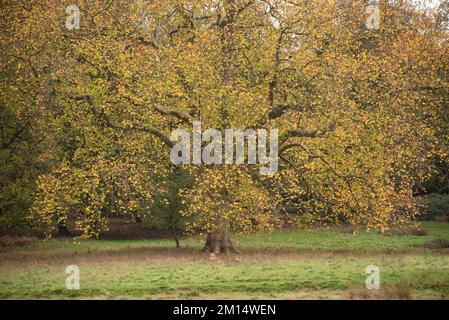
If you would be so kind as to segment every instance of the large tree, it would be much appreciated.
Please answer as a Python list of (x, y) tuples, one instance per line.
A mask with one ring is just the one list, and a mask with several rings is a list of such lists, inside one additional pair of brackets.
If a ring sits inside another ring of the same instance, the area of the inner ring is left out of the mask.
[[(39, 94), (37, 101), (50, 136), (56, 143), (53, 151), (59, 159), (50, 172), (40, 177), (34, 211), (41, 220), (63, 222), (73, 213), (85, 235), (94, 237), (104, 222), (104, 208), (115, 208), (134, 215), (151, 207), (152, 196), (165, 188), (164, 181), (180, 170), (187, 170), (191, 178), (179, 193), (183, 206), (181, 213), (187, 220), (187, 231), (207, 233), (206, 249), (217, 253), (235, 250), (230, 237), (232, 231), (250, 231), (275, 228), (285, 223), (349, 223), (384, 230), (392, 226), (413, 221), (418, 212), (413, 202), (414, 187), (432, 173), (427, 160), (441, 153), (437, 139), (438, 114), (432, 87), (447, 86), (447, 78), (441, 76), (442, 59), (447, 55), (447, 32), (431, 16), (420, 11), (410, 1), (380, 2), (380, 29), (366, 29), (365, 2), (256, 0), (192, 1), (80, 1), (80, 30), (66, 30), (66, 6), (57, 1), (46, 0), (37, 2), (6, 1), (2, 14), (7, 18), (9, 57), (29, 72), (30, 78), (22, 80)], [(179, 127), (190, 128), (195, 120), (201, 121), (204, 128), (271, 128), (280, 130), (279, 174), (261, 177), (257, 166), (219, 165), (174, 166), (170, 161), (171, 131)]]

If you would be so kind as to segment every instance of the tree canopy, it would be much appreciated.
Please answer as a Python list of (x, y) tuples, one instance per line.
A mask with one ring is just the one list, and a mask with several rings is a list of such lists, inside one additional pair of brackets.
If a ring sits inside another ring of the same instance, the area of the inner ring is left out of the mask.
[[(186, 232), (208, 233), (208, 247), (214, 251), (233, 249), (228, 234), (232, 231), (249, 232), (292, 224), (306, 225), (313, 224), (347, 223), (385, 230), (396, 225), (413, 223), (419, 213), (413, 199), (414, 192), (434, 173), (433, 160), (447, 161), (449, 52), (446, 8), (425, 12), (409, 1), (380, 1), (380, 29), (366, 28), (366, 5), (365, 1), (251, 0), (77, 1), (80, 12), (80, 29), (66, 29), (67, 4), (52, 0), (36, 1), (2, 1), (1, 17), (2, 68), (0, 101), (2, 112), (2, 162), (8, 161), (11, 151), (18, 155), (28, 152), (36, 168), (32, 170), (35, 184), (29, 217), (53, 227), (73, 215), (83, 236), (94, 237), (107, 225), (107, 216), (114, 213), (136, 216), (152, 216), (155, 202), (171, 205), (184, 220)], [(279, 130), (279, 172), (266, 177), (259, 175), (257, 165), (206, 165), (175, 166), (170, 162), (171, 132), (177, 128), (191, 128), (193, 121), (201, 121), (204, 128), (263, 128)], [(184, 178), (171, 183), (178, 174)]]

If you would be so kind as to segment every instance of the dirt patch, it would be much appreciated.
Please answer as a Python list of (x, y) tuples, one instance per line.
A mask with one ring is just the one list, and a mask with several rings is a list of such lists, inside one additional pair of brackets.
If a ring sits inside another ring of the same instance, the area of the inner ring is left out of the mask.
[(349, 290), (347, 294), (347, 298), (353, 300), (411, 300), (411, 290), (409, 285), (405, 284), (397, 284), (393, 285), (383, 286), (377, 290), (369, 290), (366, 288), (357, 288)]
[(127, 261), (131, 263), (144, 263), (148, 262), (155, 263), (175, 263), (181, 261), (187, 261), (203, 263), (209, 265), (218, 265), (231, 266), (236, 264), (250, 262), (259, 263), (264, 263), (267, 261), (292, 260), (304, 260), (321, 259), (325, 260), (334, 259), (346, 259), (349, 257), (362, 258), (377, 256), (382, 257), (387, 254), (397, 256), (415, 255), (413, 253), (403, 252), (399, 253), (371, 252), (349, 252), (328, 251), (286, 250), (271, 248), (262, 249), (258, 248), (242, 248), (241, 254), (225, 254), (215, 255), (202, 252), (201, 248), (193, 247), (183, 247), (179, 249), (172, 247), (148, 247), (144, 246), (140, 247), (127, 247), (112, 249), (91, 247), (69, 248), (45, 251), (41, 250), (11, 250), (0, 252), (0, 266), (13, 266), (40, 264), (44, 263), (51, 264), (71, 263), (73, 262), (90, 264), (118, 262)]
[(17, 236), (1, 236), (0, 239), (0, 247), (4, 247), (2, 248), (9, 247), (24, 246), (24, 245), (37, 241), (38, 239), (37, 237)]

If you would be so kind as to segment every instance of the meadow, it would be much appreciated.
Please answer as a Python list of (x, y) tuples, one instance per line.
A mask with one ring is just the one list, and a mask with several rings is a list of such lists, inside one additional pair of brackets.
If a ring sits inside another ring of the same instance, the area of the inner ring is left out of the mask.
[[(405, 234), (382, 235), (376, 231), (356, 231), (346, 228), (334, 228), (314, 231), (294, 230), (236, 236), (235, 240), (241, 254), (212, 256), (201, 252), (204, 238), (198, 237), (181, 239), (181, 249), (174, 248), (174, 241), (169, 239), (133, 240), (88, 240), (77, 243), (70, 239), (53, 239), (45, 242), (38, 240), (19, 246), (0, 246), (0, 299), (7, 299), (338, 299), (449, 299), (449, 222), (422, 222), (422, 228), (425, 232), (419, 235)], [(381, 290), (368, 290), (365, 286), (366, 275), (365, 270), (370, 264), (380, 267)], [(77, 265), (80, 269), (80, 290), (68, 290), (65, 285), (66, 275), (65, 270), (68, 265)]]

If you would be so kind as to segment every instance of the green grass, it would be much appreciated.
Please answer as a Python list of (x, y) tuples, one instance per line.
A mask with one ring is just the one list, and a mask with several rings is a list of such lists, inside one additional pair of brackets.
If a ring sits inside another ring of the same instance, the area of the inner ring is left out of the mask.
[(359, 252), (373, 252), (395, 250), (401, 251), (436, 240), (444, 240), (449, 241), (449, 223), (429, 222), (424, 222), (422, 225), (427, 232), (427, 236), (415, 236), (411, 235), (395, 236), (385, 236), (374, 230), (370, 231), (358, 230), (355, 234), (336, 228), (327, 230), (307, 231), (300, 232), (296, 231), (287, 231), (268, 233), (263, 233), (254, 235), (237, 237), (237, 240), (244, 246), (284, 248), (311, 250), (349, 250)]
[[(212, 260), (208, 255), (200, 253), (201, 238), (186, 239), (182, 242), (184, 249), (176, 251), (171, 240), (84, 241), (80, 244), (56, 240), (35, 243), (29, 246), (0, 251), (0, 299), (46, 298), (97, 298), (101, 299), (114, 298), (158, 299), (173, 298), (247, 298), (251, 299), (302, 298), (364, 298), (372, 296), (384, 298), (449, 298), (449, 249), (429, 250), (418, 246), (434, 240), (449, 240), (449, 223), (428, 222), (423, 225), (428, 234), (424, 236), (384, 236), (374, 232), (347, 233), (339, 229), (315, 231), (288, 231), (242, 236), (235, 238), (243, 252), (238, 256), (219, 257)], [(72, 291), (65, 289), (65, 267), (71, 264), (79, 265), (81, 272), (81, 291)], [(367, 291), (364, 285), (366, 276), (365, 269), (369, 265), (378, 265), (381, 272), (381, 291)]]
[[(348, 250), (356, 252), (374, 252), (396, 250), (405, 250), (436, 240), (444, 240), (449, 241), (449, 223), (433, 222), (425, 222), (421, 225), (427, 232), (426, 236), (403, 235), (399, 236), (385, 236), (376, 231), (369, 231), (359, 230), (355, 234), (346, 232), (338, 228), (323, 230), (297, 231), (280, 231), (247, 235), (239, 235), (233, 238), (240, 248), (274, 248), (310, 250), (314, 251), (343, 250)], [(49, 241), (43, 241), (33, 244), (32, 248), (46, 251), (65, 250), (85, 251), (90, 250), (117, 250), (123, 248), (173, 248), (175, 244), (172, 239), (131, 240), (84, 240), (77, 242), (70, 240), (53, 239)], [(203, 244), (203, 239), (198, 237), (180, 240), (183, 247), (200, 248)]]

